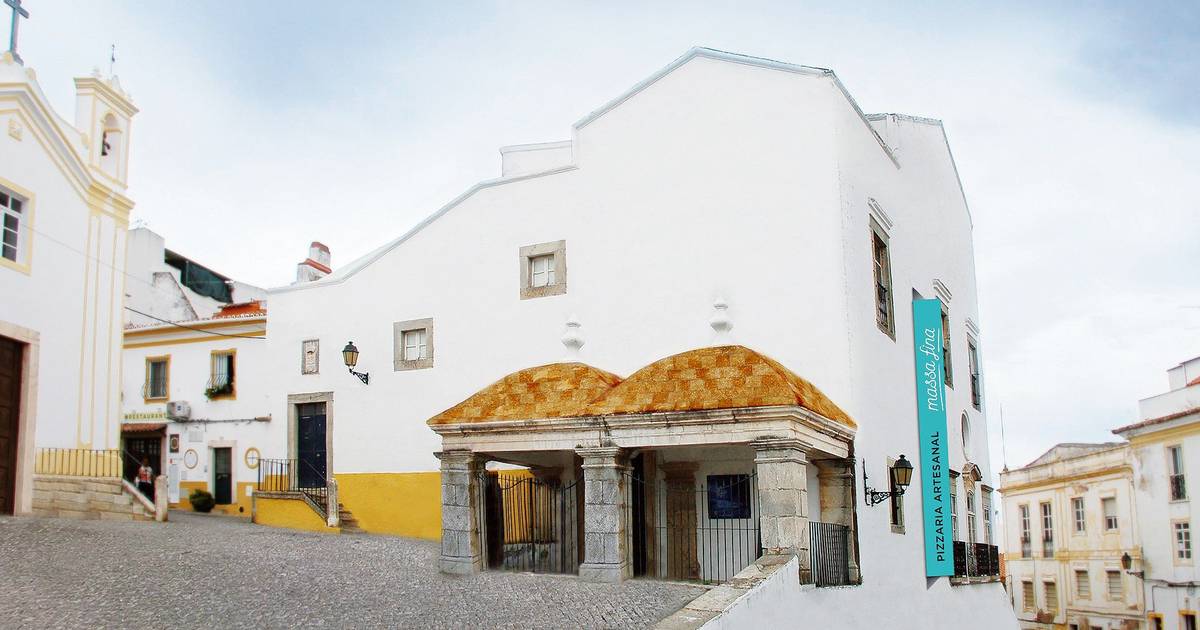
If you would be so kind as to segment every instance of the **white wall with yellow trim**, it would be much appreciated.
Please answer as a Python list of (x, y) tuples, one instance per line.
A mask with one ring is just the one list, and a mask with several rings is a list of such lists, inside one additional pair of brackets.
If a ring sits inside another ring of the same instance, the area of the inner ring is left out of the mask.
[[(77, 107), (72, 124), (51, 109), (31, 69), (15, 63), (7, 52), (0, 56), (0, 190), (23, 200), (16, 260), (0, 258), (0, 289), (7, 298), (0, 302), (0, 322), (36, 333), (38, 368), (28, 389), (34, 436), (20, 457), (19, 467), (31, 465), (33, 447), (103, 449), (116, 447), (119, 436), (122, 308), (125, 260), (125, 234), (132, 202), (124, 196), (128, 146), (110, 142), (111, 159), (100, 160), (100, 121), (104, 119), (127, 134), (136, 110), (116, 80), (95, 76), (76, 79)], [(19, 489), (18, 512), (29, 510), (29, 492)]]
[[(172, 503), (186, 505), (189, 492), (197, 487), (214, 493), (214, 448), (231, 448), (233, 503), (227, 507), (219, 506), (217, 510), (250, 516), (250, 491), (257, 479), (257, 458), (268, 450), (272, 419), (264, 367), (266, 316), (255, 316), (186, 322), (181, 326), (166, 324), (125, 330), (124, 340), (122, 396), (124, 401), (124, 421), (131, 423), (168, 422), (167, 405), (169, 401), (186, 401), (191, 409), (191, 420), (169, 422), (163, 447)], [(209, 398), (205, 394), (213, 374), (213, 355), (233, 352), (234, 359), (234, 385), (232, 394)], [(166, 396), (148, 396), (150, 360), (166, 361), (167, 365)], [(170, 435), (179, 435), (179, 451), (170, 453)]]

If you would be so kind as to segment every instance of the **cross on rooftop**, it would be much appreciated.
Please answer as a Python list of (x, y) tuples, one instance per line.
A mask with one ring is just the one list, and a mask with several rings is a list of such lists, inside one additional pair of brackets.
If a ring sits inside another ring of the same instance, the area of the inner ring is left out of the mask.
[(23, 64), (22, 60), (17, 51), (18, 25), (18, 21), (20, 17), (29, 18), (29, 12), (21, 6), (21, 0), (4, 0), (4, 4), (12, 8), (12, 18), (10, 34), (10, 43), (9, 50), (14, 60), (19, 64)]

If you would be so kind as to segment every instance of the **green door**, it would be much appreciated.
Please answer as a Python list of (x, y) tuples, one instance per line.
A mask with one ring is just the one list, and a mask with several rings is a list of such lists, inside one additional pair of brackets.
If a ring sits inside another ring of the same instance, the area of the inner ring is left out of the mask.
[(227, 447), (214, 448), (214, 499), (217, 504), (233, 504), (232, 479), (232, 449)]

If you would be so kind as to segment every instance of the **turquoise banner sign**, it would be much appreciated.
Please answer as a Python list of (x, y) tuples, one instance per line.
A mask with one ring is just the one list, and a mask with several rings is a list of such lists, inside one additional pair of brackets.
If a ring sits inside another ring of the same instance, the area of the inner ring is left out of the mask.
[(916, 381), (920, 451), (920, 467), (927, 577), (950, 576), (954, 573), (953, 544), (951, 530), (951, 506), (949, 482), (948, 443), (943, 364), (943, 338), (940, 301), (936, 299), (922, 299), (913, 302)]

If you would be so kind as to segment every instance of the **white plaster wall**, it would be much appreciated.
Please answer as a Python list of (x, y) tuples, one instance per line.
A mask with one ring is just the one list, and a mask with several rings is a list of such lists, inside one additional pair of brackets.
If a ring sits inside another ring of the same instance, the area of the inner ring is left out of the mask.
[(502, 147), (500, 151), (502, 156), (501, 169), (502, 176), (507, 177), (545, 171), (570, 165), (573, 160), (573, 153), (571, 140), (563, 141)]
[[(0, 301), (0, 320), (40, 332), (38, 387), (36, 406), (36, 447), (114, 448), (119, 407), (118, 371), (120, 364), (121, 295), (124, 265), (124, 229), (114, 217), (91, 213), (81, 193), (59, 166), (66, 161), (48, 151), (56, 140), (33, 122), (42, 114), (2, 96), (0, 124), (0, 178), (33, 194), (33, 230), (23, 229), (20, 236), (29, 248), (29, 274), (4, 267), (0, 268), (0, 291), (11, 298)], [(26, 83), (27, 79), (20, 66), (0, 64), (0, 84)], [(22, 128), (20, 140), (7, 133), (11, 120)], [(68, 136), (77, 134), (68, 127)]]
[[(286, 393), (334, 391), (333, 464), (337, 471), (435, 470), (438, 441), (424, 421), (509, 372), (563, 358), (559, 339), (567, 314), (576, 313), (584, 328), (583, 361), (623, 375), (667, 355), (713, 343), (708, 321), (715, 296), (729, 301), (735, 341), (765, 353), (812, 381), (859, 422), (855, 454), (882, 482), (885, 459), (905, 452), (916, 462), (917, 441), (910, 298), (912, 287), (932, 298), (934, 277), (949, 285), (957, 387), (949, 391), (950, 444), (958, 445), (958, 412), (969, 408), (965, 318), (977, 318), (970, 222), (940, 127), (898, 122), (894, 135), (903, 145), (899, 170), (830, 79), (697, 57), (575, 132), (576, 170), (482, 189), (347, 281), (273, 291), (269, 350), (276, 417), (284, 417)], [(998, 584), (950, 588), (946, 579), (926, 583), (917, 481), (910, 490), (906, 535), (890, 533), (886, 506), (857, 508), (863, 585), (820, 592), (814, 610), (850, 611), (861, 622), (878, 619), (879, 609), (862, 603), (903, 601), (900, 619), (959, 619), (968, 614), (1012, 628), (1014, 618)], [(898, 334), (894, 342), (875, 328), (866, 197), (878, 198), (896, 222), (891, 238)], [(565, 238), (569, 288), (564, 296), (519, 301), (518, 247)], [(392, 372), (392, 321), (434, 317), (435, 368)], [(972, 456), (991, 486), (985, 419), (972, 410), (974, 421)], [(306, 338), (321, 339), (321, 375), (300, 376), (297, 358)], [(361, 349), (359, 370), (372, 373), (369, 386), (346, 374), (337, 352), (350, 339)], [(286, 427), (274, 424), (276, 449), (284, 449)], [(959, 445), (951, 454), (956, 468), (966, 463)], [(827, 622), (845, 627), (842, 616)]]

